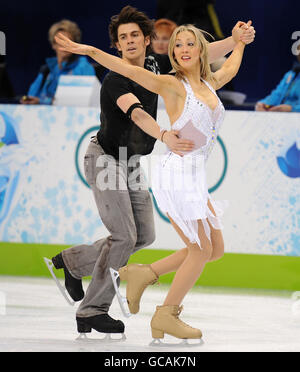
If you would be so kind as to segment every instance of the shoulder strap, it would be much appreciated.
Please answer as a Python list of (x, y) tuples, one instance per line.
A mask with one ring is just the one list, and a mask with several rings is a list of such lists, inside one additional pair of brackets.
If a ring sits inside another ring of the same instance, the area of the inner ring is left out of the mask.
[(215, 90), (213, 88), (206, 80), (202, 79), (201, 79), (212, 92), (216, 95), (217, 95)]
[(187, 92), (187, 93), (191, 93), (193, 92), (191, 87), (187, 79), (186, 81), (182, 79), (182, 81), (181, 79), (182, 83), (184, 86)]

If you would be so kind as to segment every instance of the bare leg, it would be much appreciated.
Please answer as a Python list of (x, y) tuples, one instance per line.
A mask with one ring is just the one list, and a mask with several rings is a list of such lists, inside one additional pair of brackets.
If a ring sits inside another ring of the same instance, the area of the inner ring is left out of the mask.
[[(221, 258), (224, 254), (224, 242), (222, 232), (221, 230), (213, 228), (209, 221), (208, 220), (209, 227), (210, 225), (211, 235), (211, 244), (212, 242), (213, 251), (210, 259), (209, 262), (215, 261)], [(212, 213), (216, 216), (216, 214), (209, 200), (208, 201), (208, 206)]]
[[(175, 271), (179, 268), (186, 258), (188, 254), (188, 247), (186, 247), (152, 264), (151, 265), (152, 270), (159, 276)], [(209, 262), (215, 261), (219, 259), (223, 256), (224, 252), (224, 242), (221, 230), (215, 229), (212, 226), (208, 221), (211, 231), (212, 254), (209, 260)], [(190, 244), (188, 239), (182, 237), (181, 234), (183, 235), (181, 230), (174, 222), (172, 225), (187, 245)], [(209, 200), (208, 202), (208, 206), (214, 215), (217, 216)]]
[[(191, 244), (188, 238), (183, 233), (173, 220), (169, 217), (173, 226), (187, 246), (187, 254), (184, 260), (178, 269), (174, 278), (168, 294), (163, 305), (180, 305), (185, 295), (192, 287), (202, 272), (205, 265), (210, 259), (212, 252), (212, 247), (210, 242), (206, 236), (202, 222), (203, 221), (198, 221), (198, 232), (202, 249), (196, 244)], [(155, 264), (151, 265), (151, 266), (155, 272)]]
[(162, 259), (151, 264), (151, 267), (154, 272), (159, 276), (172, 272), (177, 271), (177, 270), (185, 259), (188, 253), (188, 248), (184, 248)]

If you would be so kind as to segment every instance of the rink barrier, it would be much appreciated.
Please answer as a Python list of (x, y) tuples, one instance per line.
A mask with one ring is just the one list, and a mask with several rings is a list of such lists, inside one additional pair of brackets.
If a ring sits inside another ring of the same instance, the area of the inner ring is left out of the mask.
[[(300, 256), (294, 256), (264, 255), (248, 254), (226, 253), (220, 260), (207, 264), (201, 276), (195, 285), (206, 286), (226, 287), (241, 288), (253, 288), (283, 290), (300, 291)], [(15, 276), (44, 277), (49, 277), (49, 273), (43, 261), (43, 257), (51, 258), (61, 251), (70, 247), (65, 245), (27, 244), (0, 242), (0, 275)], [(151, 263), (170, 255), (173, 251), (168, 250), (150, 249), (144, 249), (135, 253), (130, 259), (129, 263)], [(174, 274), (167, 274), (160, 278), (160, 283), (171, 283)], [(63, 273), (58, 271), (58, 276)]]

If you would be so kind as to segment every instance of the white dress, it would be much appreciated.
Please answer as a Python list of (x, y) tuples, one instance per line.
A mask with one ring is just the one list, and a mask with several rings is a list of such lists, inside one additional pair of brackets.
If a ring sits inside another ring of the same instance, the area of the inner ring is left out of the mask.
[[(216, 201), (212, 200), (208, 192), (205, 169), (207, 159), (215, 144), (220, 127), (224, 119), (225, 109), (218, 97), (218, 105), (213, 111), (196, 97), (189, 83), (182, 81), (187, 93), (184, 109), (182, 114), (178, 120), (172, 125), (172, 129), (180, 131), (180, 137), (193, 140), (195, 142), (195, 146), (192, 152), (187, 153), (182, 157), (169, 150), (161, 157), (156, 166), (152, 181), (153, 181), (152, 187), (153, 193), (160, 209), (171, 217), (180, 228), (191, 243), (197, 243), (201, 249), (201, 245), (198, 234), (198, 220), (202, 220), (207, 238), (211, 241), (210, 228), (207, 219), (214, 229), (222, 229), (221, 217), (228, 204), (228, 201)], [(215, 212), (216, 216), (211, 212), (208, 206), (208, 199), (210, 202)], [(209, 83), (203, 80), (210, 90), (217, 96), (216, 93)]]

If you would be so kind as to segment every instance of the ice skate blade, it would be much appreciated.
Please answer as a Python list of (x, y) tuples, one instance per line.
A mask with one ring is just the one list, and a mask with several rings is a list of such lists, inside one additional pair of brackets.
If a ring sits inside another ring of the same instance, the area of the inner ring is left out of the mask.
[(190, 339), (190, 341), (198, 341), (196, 342), (190, 343), (189, 344), (188, 339), (181, 339), (183, 340), (179, 343), (165, 343), (160, 340), (162, 339), (153, 339), (152, 342), (150, 342), (149, 346), (154, 347), (196, 347), (202, 346), (204, 343), (203, 339), (202, 338), (200, 339)]
[(53, 271), (53, 267), (54, 267), (52, 260), (47, 259), (49, 258), (43, 257), (44, 261), (54, 280), (58, 288), (69, 305), (74, 306), (75, 302), (69, 298), (68, 292), (67, 291), (65, 287), (63, 287), (55, 275)]
[(132, 316), (132, 315), (129, 309), (127, 299), (126, 297), (122, 296), (120, 292), (117, 284), (117, 280), (119, 277), (119, 272), (111, 268), (109, 268), (114, 287), (117, 297), (120, 307), (124, 316), (128, 318)]
[(114, 338), (110, 335), (112, 334), (106, 334), (104, 338), (98, 338), (100, 339), (93, 338), (89, 338), (85, 333), (81, 333), (76, 339), (76, 341), (86, 342), (90, 342), (109, 343), (122, 342), (126, 341), (126, 337), (124, 333), (122, 335), (121, 333), (121, 338)]

